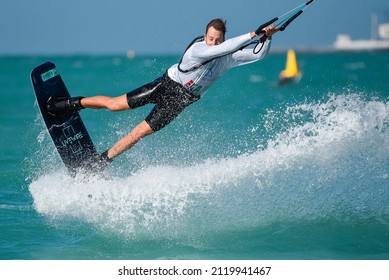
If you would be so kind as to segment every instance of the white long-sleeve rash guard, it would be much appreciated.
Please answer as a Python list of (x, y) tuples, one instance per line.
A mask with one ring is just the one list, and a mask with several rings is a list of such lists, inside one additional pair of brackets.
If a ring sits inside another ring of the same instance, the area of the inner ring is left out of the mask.
[(216, 80), (222, 76), (224, 72), (232, 68), (257, 61), (265, 57), (270, 49), (271, 44), (271, 40), (266, 40), (263, 47), (259, 53), (255, 54), (252, 49), (248, 49), (238, 50), (243, 46), (247, 44), (252, 40), (249, 32), (248, 34), (238, 36), (225, 41), (221, 44), (213, 46), (209, 46), (203, 41), (193, 44), (186, 52), (183, 57), (180, 69), (187, 70), (213, 58), (218, 57), (210, 62), (194, 70), (187, 73), (184, 73), (178, 70), (178, 64), (171, 66), (168, 70), (168, 74), (171, 79), (181, 84), (190, 90), (191, 93), (197, 96), (202, 96)]

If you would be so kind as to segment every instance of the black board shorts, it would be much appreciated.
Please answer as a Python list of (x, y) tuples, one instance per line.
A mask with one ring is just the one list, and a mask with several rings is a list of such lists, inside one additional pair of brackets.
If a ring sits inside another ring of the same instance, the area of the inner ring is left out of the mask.
[(156, 104), (145, 120), (154, 132), (158, 131), (167, 125), (173, 120), (187, 107), (199, 99), (199, 97), (192, 94), (182, 85), (174, 81), (166, 73), (162, 76), (154, 81), (127, 93), (127, 100), (128, 104), (131, 109), (137, 108), (149, 104)]

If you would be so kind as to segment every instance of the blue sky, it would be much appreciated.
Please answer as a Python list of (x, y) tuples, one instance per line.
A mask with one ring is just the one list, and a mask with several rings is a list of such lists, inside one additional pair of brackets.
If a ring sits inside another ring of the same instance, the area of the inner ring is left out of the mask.
[[(237, 1), (215, 0), (195, 0), (191, 1), (175, 0), (143, 0), (139, 1), (125, 0), (112, 0), (106, 1), (94, 0), (0, 0), (0, 54), (111, 54), (123, 54), (130, 49), (142, 54), (180, 54), (194, 37), (204, 33), (205, 26), (212, 18), (221, 17), (228, 20), (228, 30), (227, 37), (231, 37), (255, 30), (262, 23), (291, 9), (305, 1), (303, 0), (241, 0)], [(313, 4), (285, 31), (276, 35), (273, 42), (273, 47), (308, 47), (331, 46), (339, 33), (349, 33), (354, 39), (369, 38), (371, 27), (371, 13), (377, 13), (380, 22), (389, 21), (389, 0), (315, 0)]]

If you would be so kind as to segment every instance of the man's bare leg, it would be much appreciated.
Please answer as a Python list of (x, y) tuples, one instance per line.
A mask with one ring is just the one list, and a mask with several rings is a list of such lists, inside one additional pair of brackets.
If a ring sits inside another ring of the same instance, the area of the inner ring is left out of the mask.
[(126, 94), (118, 97), (98, 96), (88, 97), (81, 99), (81, 105), (86, 108), (96, 109), (100, 109), (105, 108), (111, 111), (118, 111), (127, 110), (131, 109), (128, 104), (127, 101), (127, 96)]
[(146, 121), (142, 121), (139, 125), (132, 130), (128, 135), (124, 137), (116, 143), (113, 147), (108, 150), (108, 155), (107, 155), (109, 159), (114, 159), (114, 158), (132, 147), (140, 140), (144, 137), (153, 133), (155, 132), (151, 129), (151, 128)]
[[(132, 147), (140, 140), (144, 137), (153, 133), (154, 132), (151, 128), (146, 121), (142, 121), (139, 125), (132, 130), (129, 134), (118, 141), (113, 147), (109, 149), (107, 155), (109, 159), (114, 159), (114, 158)], [(86, 108), (96, 109), (100, 109), (105, 108), (111, 111), (118, 111), (127, 110), (131, 109), (128, 104), (127, 99), (127, 94), (117, 97), (97, 96), (89, 97), (81, 99), (81, 105)]]

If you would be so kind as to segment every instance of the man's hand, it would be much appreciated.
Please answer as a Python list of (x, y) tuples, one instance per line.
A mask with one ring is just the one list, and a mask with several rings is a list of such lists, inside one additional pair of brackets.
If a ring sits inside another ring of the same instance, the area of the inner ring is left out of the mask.
[(261, 30), (265, 33), (263, 34), (269, 38), (271, 38), (271, 36), (277, 32), (278, 32), (278, 27), (277, 27), (273, 25), (270, 25), (266, 27)]
[(261, 41), (264, 41), (268, 39), (271, 39), (272, 35), (278, 32), (278, 27), (277, 27), (273, 25), (270, 25), (262, 29), (262, 32), (264, 33), (259, 34), (254, 33), (256, 32), (250, 32), (251, 38), (255, 38), (253, 37), (261, 35), (263, 34)]

